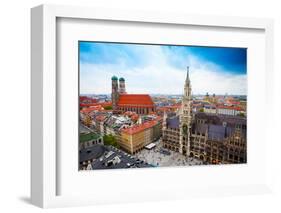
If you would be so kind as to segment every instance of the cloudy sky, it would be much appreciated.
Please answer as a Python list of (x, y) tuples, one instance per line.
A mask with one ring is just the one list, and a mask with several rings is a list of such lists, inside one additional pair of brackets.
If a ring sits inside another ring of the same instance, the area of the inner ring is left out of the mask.
[(247, 57), (246, 49), (242, 48), (202, 47), (189, 46), (157, 45), (123, 44), (115, 43), (91, 42), (79, 42), (80, 59), (80, 94), (107, 94), (111, 93), (111, 78), (113, 75), (125, 78), (126, 84), (126, 89), (128, 93), (167, 94), (182, 94), (186, 75), (186, 67), (190, 66), (190, 77), (193, 94), (214, 94), (226, 94), (247, 95), (247, 81), (246, 68)]

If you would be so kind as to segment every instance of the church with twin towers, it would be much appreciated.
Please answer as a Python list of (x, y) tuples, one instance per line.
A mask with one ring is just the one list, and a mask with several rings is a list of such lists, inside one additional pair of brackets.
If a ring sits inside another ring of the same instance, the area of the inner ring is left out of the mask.
[(122, 77), (118, 78), (117, 76), (112, 76), (111, 80), (112, 82), (112, 89), (111, 96), (112, 102), (113, 112), (118, 113), (120, 113), (128, 111), (136, 112), (136, 113), (141, 115), (153, 113), (157, 110), (156, 109), (154, 102), (149, 94), (130, 94), (126, 92), (125, 79)]

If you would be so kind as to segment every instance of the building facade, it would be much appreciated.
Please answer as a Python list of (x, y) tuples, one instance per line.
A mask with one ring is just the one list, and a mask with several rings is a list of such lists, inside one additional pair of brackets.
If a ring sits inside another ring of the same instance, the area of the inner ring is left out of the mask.
[(226, 115), (230, 115), (235, 116), (245, 111), (242, 110), (242, 108), (235, 106), (218, 106), (217, 109), (217, 114)]
[(203, 106), (205, 107), (203, 108), (205, 113), (216, 114), (217, 114), (217, 111), (216, 106), (209, 105), (205, 105), (207, 106)]
[(127, 94), (125, 87), (125, 79), (121, 77), (119, 80), (119, 85), (118, 82), (118, 78), (114, 75), (111, 80), (112, 80), (112, 95), (111, 93), (113, 111), (116, 112), (124, 112), (128, 111), (135, 112), (138, 114), (148, 114), (154, 112), (155, 112), (155, 107), (154, 103), (151, 98), (148, 94)]
[(246, 118), (228, 115), (209, 114), (198, 112), (192, 114), (191, 106), (192, 106), (191, 86), (189, 76), (189, 68), (187, 71), (187, 76), (184, 87), (184, 92), (182, 100), (182, 107), (179, 114), (171, 113), (170, 114), (164, 113), (163, 122), (163, 135), (162, 140), (164, 148), (181, 153), (187, 156), (197, 158), (207, 163), (213, 164), (242, 163), (247, 163), (247, 157), (246, 152), (247, 148), (246, 133), (247, 125)]
[(79, 150), (87, 148), (92, 146), (96, 144), (104, 145), (103, 144), (103, 137), (101, 135), (91, 132), (87, 132), (89, 133), (80, 133), (79, 144)]
[(118, 143), (122, 149), (131, 154), (134, 154), (140, 151), (145, 146), (160, 138), (162, 125), (159, 119), (155, 119), (155, 120), (148, 121), (144, 123), (133, 126), (128, 128), (122, 129), (118, 138)]

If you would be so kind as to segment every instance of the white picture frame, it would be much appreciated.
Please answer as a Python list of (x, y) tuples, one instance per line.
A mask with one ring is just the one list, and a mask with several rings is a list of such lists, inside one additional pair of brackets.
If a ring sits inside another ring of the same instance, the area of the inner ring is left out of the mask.
[[(59, 83), (56, 72), (57, 68), (57, 44), (56, 40), (57, 32), (57, 22), (58, 18), (72, 19), (80, 19), (108, 21), (128, 22), (143, 23), (152, 23), (158, 25), (169, 25), (194, 26), (233, 29), (254, 29), (264, 31), (265, 53), (265, 63), (264, 72), (266, 76), (264, 80), (266, 87), (263, 89), (266, 95), (266, 104), (272, 105), (274, 100), (271, 91), (273, 91), (273, 21), (270, 19), (231, 17), (223, 17), (196, 15), (156, 13), (141, 11), (127, 11), (107, 9), (66, 6), (42, 5), (31, 9), (31, 56), (32, 60), (31, 65), (31, 95), (32, 99), (31, 108), (31, 201), (33, 204), (44, 208), (51, 207), (83, 205), (88, 205), (102, 203), (127, 202), (135, 202), (143, 200), (152, 200), (171, 199), (204, 196), (262, 193), (271, 191), (270, 153), (265, 153), (266, 164), (263, 168), (266, 178), (259, 182), (252, 185), (247, 183), (238, 185), (224, 185), (205, 187), (200, 187), (200, 182), (194, 183), (194, 187), (188, 190), (179, 190), (171, 186), (168, 191), (172, 193), (177, 192), (177, 196), (163, 196), (163, 191), (154, 189), (153, 195), (159, 195), (154, 199), (141, 193), (135, 196), (121, 197), (110, 197), (107, 199), (101, 195), (99, 200), (98, 196), (80, 195), (58, 195), (58, 172), (57, 159), (59, 158), (57, 148), (57, 98), (57, 88)], [(264, 123), (266, 130), (266, 141), (260, 142), (270, 150), (269, 126), (272, 112), (269, 112), (265, 118)], [(167, 172), (170, 169), (164, 168)]]

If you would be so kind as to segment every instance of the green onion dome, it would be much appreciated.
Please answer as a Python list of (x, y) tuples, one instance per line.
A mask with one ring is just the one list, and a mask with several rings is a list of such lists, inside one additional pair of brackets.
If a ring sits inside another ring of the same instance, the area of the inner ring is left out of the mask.
[(124, 81), (126, 80), (122, 77), (118, 79), (120, 80), (118, 81)]
[(119, 79), (115, 76), (112, 76), (111, 80), (117, 80)]

